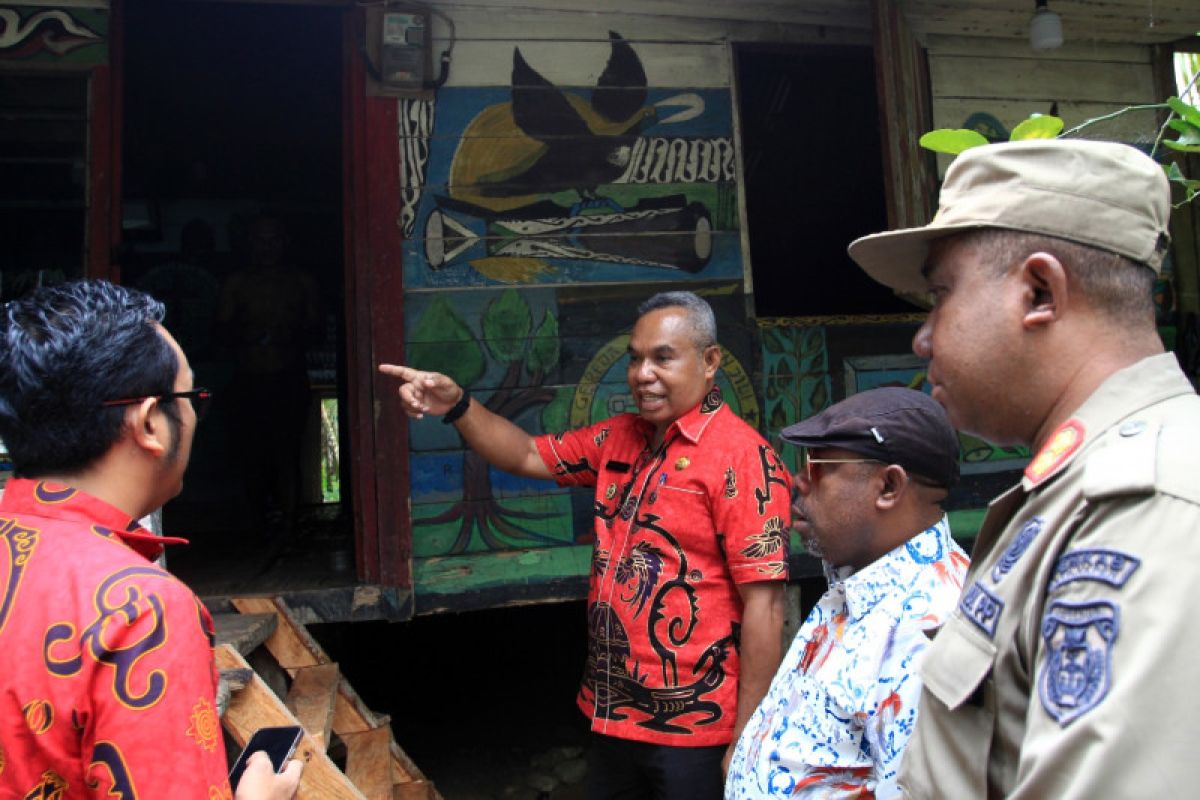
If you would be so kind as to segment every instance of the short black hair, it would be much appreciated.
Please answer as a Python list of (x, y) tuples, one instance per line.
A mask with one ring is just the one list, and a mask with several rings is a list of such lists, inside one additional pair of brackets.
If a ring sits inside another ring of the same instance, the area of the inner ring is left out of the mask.
[[(16, 477), (34, 478), (54, 474), (72, 474), (86, 468), (107, 452), (120, 438), (126, 407), (104, 407), (103, 401), (173, 392), (180, 360), (157, 326), (164, 318), (165, 306), (145, 293), (99, 280), (83, 280), (43, 287), (5, 305), (0, 320), (0, 436), (9, 451)], [(180, 420), (175, 402), (161, 404), (174, 428)]]

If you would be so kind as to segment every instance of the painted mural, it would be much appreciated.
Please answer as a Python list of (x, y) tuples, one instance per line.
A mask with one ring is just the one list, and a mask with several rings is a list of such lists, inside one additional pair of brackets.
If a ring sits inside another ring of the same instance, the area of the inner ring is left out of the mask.
[(60, 8), (41, 5), (0, 6), (0, 59), (27, 62), (65, 62), (84, 65), (104, 63), (107, 59), (108, 10), (98, 8)]
[[(846, 351), (863, 349), (861, 341), (836, 347), (837, 357), (831, 357), (829, 340), (835, 330), (841, 338), (860, 339), (861, 331), (824, 325), (791, 325), (789, 320), (760, 320), (763, 367), (763, 390), (768, 436), (790, 470), (798, 467), (798, 451), (795, 447), (780, 446), (779, 432), (785, 427), (813, 415), (845, 396), (870, 389), (888, 386), (899, 386), (930, 392), (932, 388), (926, 379), (925, 362), (911, 353), (899, 352), (850, 356)], [(1026, 447), (1002, 447), (965, 433), (959, 433), (961, 472), (966, 475), (1021, 469), (1031, 455)], [(895, 338), (906, 344), (916, 330), (904, 327)]]
[(730, 94), (727, 89), (681, 90), (649, 87), (641, 56), (619, 33), (611, 32), (608, 60), (594, 87), (556, 86), (536, 68), (537, 45), (513, 48), (510, 87), (450, 87), (439, 90), (435, 109), (425, 101), (402, 101), (401, 145), (409, 161), (402, 178), (405, 284), (409, 290), (440, 287), (738, 279), (742, 273)]
[[(411, 303), (407, 335), (409, 360), (415, 367), (445, 372), (471, 391), (478, 402), (536, 434), (583, 426), (636, 408), (626, 382), (628, 331), (634, 320), (636, 302), (645, 296), (615, 296), (598, 302), (548, 287), (534, 290), (456, 293), (450, 301), (445, 294), (422, 294)], [(427, 558), (591, 543), (592, 497), (587, 491), (562, 489), (548, 482), (517, 478), (493, 469), (465, 447), (453, 427), (427, 423), (410, 425), (414, 558)], [(747, 337), (726, 343), (717, 380), (730, 407), (754, 424), (762, 418), (750, 370), (751, 340)], [(725, 311), (741, 299), (729, 292), (709, 300)]]

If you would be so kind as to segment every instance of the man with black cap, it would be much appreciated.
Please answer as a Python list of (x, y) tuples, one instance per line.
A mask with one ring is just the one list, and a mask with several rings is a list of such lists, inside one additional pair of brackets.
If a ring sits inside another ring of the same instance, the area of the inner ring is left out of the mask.
[(962, 599), (919, 669), (925, 686), (917, 729), (903, 764), (899, 783), (907, 796), (1056, 798), (1172, 796), (1194, 792), (1194, 728), (1200, 705), (1194, 682), (1200, 623), (1193, 601), (1200, 548), (1200, 398), (1157, 336), (1151, 290), (1168, 248), (1169, 186), (1161, 167), (1132, 147), (1106, 142), (1047, 140), (983, 146), (962, 153), (947, 171), (936, 218), (924, 228), (878, 234), (853, 242), (849, 253), (872, 277), (899, 291), (929, 290), (934, 307), (912, 343), (915, 353), (929, 359), (928, 377), (955, 426), (1003, 445), (1028, 444), (1035, 454), (1019, 484), (993, 501), (977, 540)]
[(767, 693), (737, 743), (726, 786), (726, 800), (775, 797), (895, 797), (897, 771), (915, 719), (921, 684), (914, 670), (929, 642), (926, 633), (943, 623), (955, 607), (967, 566), (967, 556), (953, 540), (940, 503), (958, 479), (958, 440), (944, 410), (925, 393), (890, 386), (859, 393), (782, 432), (783, 439), (804, 449), (804, 468), (797, 479), (793, 521), (810, 553), (822, 558), (829, 586), (798, 632)]

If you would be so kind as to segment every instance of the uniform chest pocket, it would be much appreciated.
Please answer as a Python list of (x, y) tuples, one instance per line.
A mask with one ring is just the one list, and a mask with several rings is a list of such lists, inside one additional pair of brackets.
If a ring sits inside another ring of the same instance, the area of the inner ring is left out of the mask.
[(986, 797), (988, 793), (988, 765), (994, 731), (995, 699), (989, 681), (997, 649), (972, 629), (971, 624), (955, 614), (942, 629), (927, 652), (919, 670), (927, 693), (921, 705), (917, 736), (911, 741), (901, 779), (904, 789), (915, 797)]

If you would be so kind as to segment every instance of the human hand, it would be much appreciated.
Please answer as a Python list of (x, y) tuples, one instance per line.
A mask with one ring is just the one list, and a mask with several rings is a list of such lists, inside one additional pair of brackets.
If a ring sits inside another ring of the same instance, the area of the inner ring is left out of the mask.
[(379, 371), (383, 374), (398, 378), (402, 381), (398, 390), (406, 414), (413, 419), (422, 419), (426, 414), (443, 415), (447, 412), (462, 398), (464, 390), (449, 377), (440, 373), (420, 371), (402, 365), (380, 364)]
[(291, 800), (297, 793), (304, 766), (302, 761), (295, 759), (290, 760), (282, 772), (275, 773), (270, 759), (264, 751), (251, 753), (235, 794), (235, 800)]

